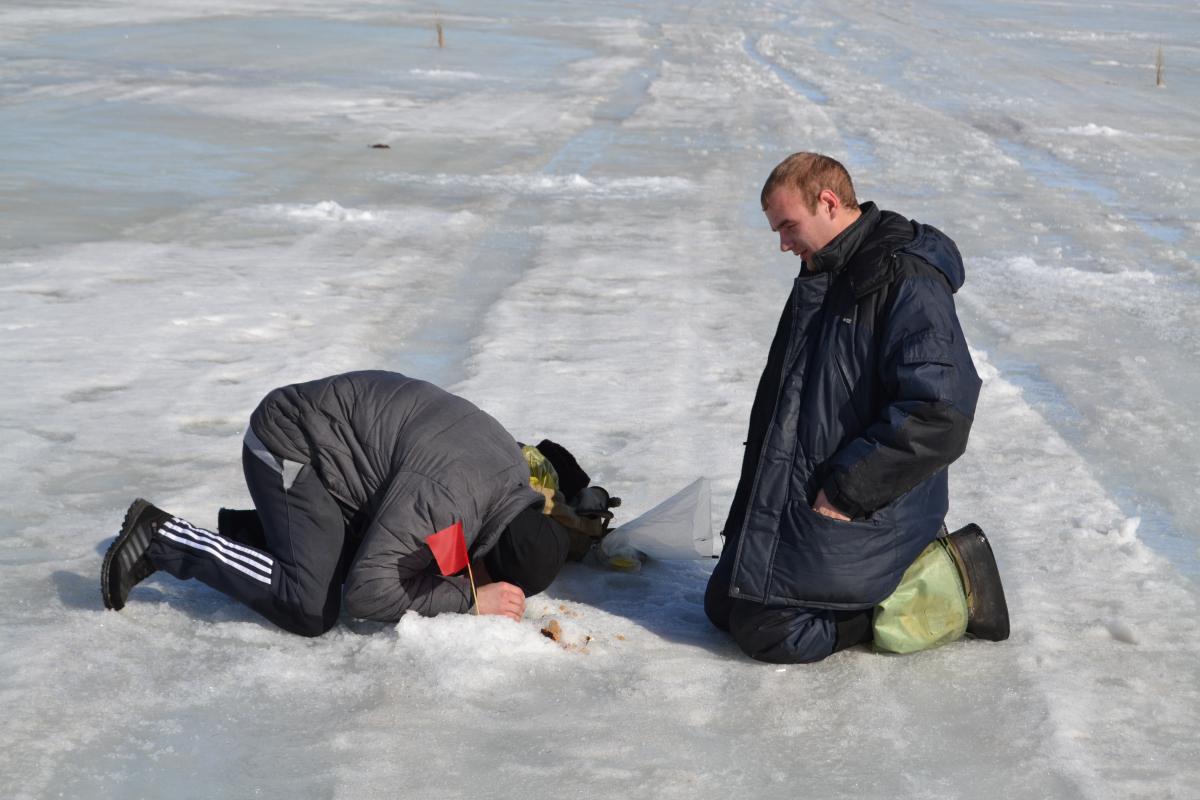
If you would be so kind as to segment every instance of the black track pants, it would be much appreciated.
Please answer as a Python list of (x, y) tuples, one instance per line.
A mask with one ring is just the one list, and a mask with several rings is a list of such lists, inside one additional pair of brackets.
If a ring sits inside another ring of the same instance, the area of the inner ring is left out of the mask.
[(154, 566), (182, 579), (195, 578), (250, 607), (289, 632), (316, 637), (331, 628), (338, 621), (342, 585), (350, 556), (341, 509), (319, 480), (311, 466), (293, 464), (243, 448), (243, 465), (248, 488), (263, 525), (265, 548), (253, 548), (176, 518), (162, 525), (147, 551)]

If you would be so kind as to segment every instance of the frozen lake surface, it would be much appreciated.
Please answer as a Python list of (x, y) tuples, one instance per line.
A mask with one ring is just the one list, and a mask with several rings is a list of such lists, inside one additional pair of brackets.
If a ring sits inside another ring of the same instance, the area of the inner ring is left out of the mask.
[[(438, 3), (447, 47), (437, 48), (434, 11), (374, 2), (218, 0), (203, 6), (171, 0), (5, 4), (0, 10), (0, 492), (1, 797), (798, 797), (1196, 798), (1200, 733), (1200, 425), (1200, 200), (1200, 8), (1189, 2), (694, 2), (686, 4)], [(395, 627), (350, 621), (315, 641), (283, 634), (205, 587), (152, 577), (119, 615), (101, 608), (99, 561), (129, 502), (140, 494), (201, 525), (214, 525), (218, 506), (247, 506), (238, 453), (248, 414), (271, 387), (355, 368), (386, 368), (430, 379), (469, 397), (523, 439), (554, 438), (574, 450), (597, 481), (625, 499), (618, 521), (631, 518), (701, 475), (711, 478), (718, 529), (734, 490), (751, 397), (798, 261), (779, 253), (757, 205), (762, 179), (786, 153), (821, 150), (845, 161), (863, 197), (941, 228), (958, 241), (968, 269), (959, 309), (985, 384), (969, 450), (952, 472), (951, 528), (975, 520), (991, 535), (1006, 580), (1014, 634), (1005, 644), (966, 642), (902, 659), (852, 649), (809, 668), (752, 664), (705, 621), (701, 603), (709, 562), (650, 562), (636, 575), (572, 565), (519, 623), (467, 617), (407, 618)], [(538, 633), (551, 616), (583, 650), (564, 650)], [(1166, 86), (1154, 87), (1155, 50), (1163, 47)]]

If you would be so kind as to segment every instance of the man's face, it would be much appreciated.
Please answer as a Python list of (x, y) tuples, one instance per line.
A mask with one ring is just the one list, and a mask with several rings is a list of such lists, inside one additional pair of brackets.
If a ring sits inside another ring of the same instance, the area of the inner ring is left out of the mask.
[(798, 191), (788, 187), (779, 187), (769, 195), (765, 214), (772, 230), (778, 233), (781, 251), (793, 253), (807, 262), (813, 254), (822, 249), (840, 233), (837, 218), (838, 208), (831, 208), (820, 199), (815, 212), (810, 212)]

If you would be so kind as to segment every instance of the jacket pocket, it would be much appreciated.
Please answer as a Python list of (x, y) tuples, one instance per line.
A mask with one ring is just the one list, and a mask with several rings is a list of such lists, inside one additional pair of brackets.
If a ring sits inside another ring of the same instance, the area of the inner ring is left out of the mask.
[(879, 517), (875, 515), (860, 519), (840, 520), (825, 516), (813, 510), (807, 502), (796, 502), (789, 505), (788, 517), (794, 536), (784, 536), (781, 542), (791, 544), (798, 549), (810, 549), (832, 555), (843, 553), (856, 556), (875, 549), (873, 544), (886, 537), (887, 529), (881, 525)]
[(789, 503), (780, 527), (780, 537), (772, 567), (768, 594), (771, 601), (802, 605), (860, 607), (876, 602), (887, 590), (886, 584), (895, 564), (896, 538), (894, 529), (874, 518), (861, 520), (841, 521), (819, 515), (803, 502)]

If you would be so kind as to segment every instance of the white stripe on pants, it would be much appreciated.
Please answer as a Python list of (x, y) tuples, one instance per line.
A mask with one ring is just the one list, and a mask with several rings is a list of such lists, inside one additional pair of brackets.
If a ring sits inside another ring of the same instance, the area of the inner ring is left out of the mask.
[(211, 531), (196, 527), (182, 519), (174, 517), (164, 523), (157, 533), (183, 546), (202, 552), (264, 584), (270, 585), (273, 566), (273, 560), (266, 554), (249, 548), (222, 537)]

